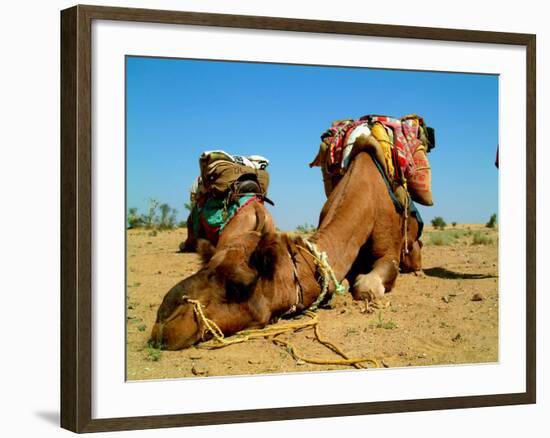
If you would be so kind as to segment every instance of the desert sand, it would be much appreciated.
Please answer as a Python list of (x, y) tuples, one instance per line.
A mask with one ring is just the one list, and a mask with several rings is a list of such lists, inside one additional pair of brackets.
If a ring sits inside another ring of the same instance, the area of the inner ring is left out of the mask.
[[(481, 225), (450, 225), (443, 231), (426, 227), (423, 239), (423, 271), (411, 274), (400, 274), (395, 287), (387, 296), (389, 304), (387, 308), (368, 313), (363, 303), (354, 301), (349, 293), (333, 298), (330, 307), (317, 310), (322, 336), (335, 344), (350, 356), (375, 358), (382, 367), (430, 366), (456, 364), (487, 363), (498, 361), (499, 300), (498, 295), (498, 231)], [(154, 350), (146, 344), (156, 316), (157, 309), (164, 295), (174, 284), (197, 271), (200, 266), (199, 255), (177, 253), (179, 243), (185, 239), (186, 229), (179, 228), (174, 230), (160, 231), (137, 229), (127, 231), (127, 380), (134, 380), (319, 371), (355, 368), (337, 365), (316, 365), (297, 360), (283, 348), (266, 339), (257, 339), (215, 350), (195, 347), (177, 352)], [(281, 339), (288, 341), (304, 356), (325, 359), (338, 359), (337, 355), (318, 343), (309, 329), (297, 333), (281, 335)], [(289, 323), (283, 320), (277, 324)]]

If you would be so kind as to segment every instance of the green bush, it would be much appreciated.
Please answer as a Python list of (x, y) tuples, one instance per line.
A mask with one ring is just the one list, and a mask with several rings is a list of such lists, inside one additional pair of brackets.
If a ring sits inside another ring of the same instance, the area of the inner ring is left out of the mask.
[(397, 324), (392, 320), (387, 321), (383, 319), (382, 314), (382, 312), (378, 312), (378, 320), (376, 326), (376, 328), (381, 328), (389, 330), (393, 329), (397, 327)]
[(315, 226), (310, 224), (306, 222), (307, 223), (305, 223), (296, 227), (296, 231), (302, 233), (311, 233), (315, 232), (316, 228)]
[(434, 228), (438, 228), (442, 230), (446, 227), (447, 224), (446, 223), (442, 217), (438, 216), (431, 220), (431, 223)]
[(134, 207), (128, 210), (127, 221), (127, 225), (129, 229), (137, 228), (143, 225), (142, 219), (138, 214), (138, 209)]
[(485, 235), (480, 232), (476, 232), (473, 236), (472, 243), (474, 245), (488, 245), (493, 244), (493, 240), (489, 237)]
[(153, 228), (157, 219), (156, 210), (159, 204), (155, 199), (151, 198), (150, 200), (149, 198), (149, 206), (147, 214), (143, 215), (142, 218), (145, 227), (148, 228)]
[(429, 245), (441, 246), (448, 245), (452, 245), (458, 242), (463, 237), (471, 235), (472, 233), (471, 231), (456, 229), (454, 230), (451, 229), (447, 230), (443, 230), (429, 231), (425, 233), (425, 243)]
[(437, 233), (431, 233), (429, 237), (428, 244), (438, 246), (450, 245), (452, 243), (451, 240), (447, 234)]
[(489, 220), (486, 225), (487, 228), (495, 228), (496, 223), (497, 221), (497, 217), (496, 213), (491, 215)]
[(154, 199), (150, 199), (147, 214), (138, 215), (138, 209), (134, 207), (129, 209), (127, 218), (128, 228), (134, 228), (143, 227), (147, 229), (158, 230), (162, 230), (173, 229), (177, 226), (186, 227), (186, 222), (182, 221), (177, 224), (177, 210), (166, 203), (161, 204)]
[(146, 360), (152, 361), (155, 362), (159, 361), (162, 355), (162, 350), (151, 345), (147, 345), (149, 346), (146, 346)]
[(176, 221), (177, 210), (171, 207), (166, 203), (164, 203), (159, 206), (160, 212), (160, 217), (158, 221), (157, 227), (164, 230), (167, 229), (174, 229)]

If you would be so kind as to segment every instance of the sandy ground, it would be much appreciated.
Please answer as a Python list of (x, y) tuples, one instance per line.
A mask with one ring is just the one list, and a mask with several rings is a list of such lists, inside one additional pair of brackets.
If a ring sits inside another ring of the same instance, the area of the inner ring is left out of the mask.
[[(498, 361), (498, 251), (497, 232), (478, 225), (459, 225), (440, 231), (428, 227), (424, 233), (423, 272), (415, 274), (401, 274), (394, 289), (387, 296), (391, 304), (387, 309), (365, 314), (363, 304), (353, 301), (350, 294), (334, 298), (330, 309), (318, 309), (321, 334), (352, 357), (372, 357), (385, 367), (421, 366), (443, 364), (484, 363)], [(158, 232), (140, 229), (128, 230), (127, 289), (127, 380), (136, 380), (184, 377), (256, 374), (346, 369), (350, 366), (314, 365), (294, 359), (285, 349), (267, 340), (259, 339), (215, 350), (208, 350), (196, 347), (176, 352), (153, 350), (146, 345), (156, 315), (156, 311), (165, 293), (180, 280), (196, 271), (199, 265), (199, 256), (177, 253), (178, 244), (186, 237), (186, 229)], [(310, 329), (294, 334), (284, 334), (280, 338), (291, 342), (300, 354), (308, 357), (334, 359), (339, 357), (316, 341)], [(488, 240), (474, 245), (474, 237)]]

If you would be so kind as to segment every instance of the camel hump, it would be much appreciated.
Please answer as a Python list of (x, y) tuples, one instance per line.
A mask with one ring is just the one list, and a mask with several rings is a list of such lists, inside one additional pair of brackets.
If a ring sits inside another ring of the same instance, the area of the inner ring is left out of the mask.
[(394, 185), (402, 185), (413, 200), (424, 205), (433, 205), (431, 186), (431, 168), (427, 154), (435, 145), (434, 130), (427, 127), (422, 117), (414, 113), (401, 118), (377, 115), (369, 115), (362, 117), (357, 121), (349, 120), (335, 122), (330, 128), (321, 135), (322, 142), (317, 155), (309, 165), (322, 167), (325, 190), (328, 196), (358, 153), (364, 151), (369, 152), (381, 167), (386, 178)]

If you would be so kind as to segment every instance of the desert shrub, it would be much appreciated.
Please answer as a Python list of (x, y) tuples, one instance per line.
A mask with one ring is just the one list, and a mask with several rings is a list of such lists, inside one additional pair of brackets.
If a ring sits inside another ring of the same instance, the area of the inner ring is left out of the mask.
[(496, 213), (491, 215), (489, 221), (486, 223), (486, 227), (489, 228), (494, 228), (496, 224), (497, 220), (497, 216)]
[(378, 312), (378, 320), (376, 324), (376, 328), (381, 328), (389, 330), (393, 329), (397, 327), (397, 324), (392, 320), (384, 320), (382, 316), (382, 312)]
[(428, 241), (428, 244), (438, 246), (442, 246), (450, 244), (450, 240), (447, 235), (446, 235), (438, 233), (436, 234), (431, 234)]
[(442, 230), (446, 227), (447, 224), (446, 223), (442, 217), (438, 216), (431, 220), (431, 223), (434, 228), (438, 228)]
[(444, 233), (448, 233), (450, 237), (457, 240), (465, 236), (468, 236), (472, 234), (471, 230), (465, 230), (455, 229), (457, 230), (453, 230), (442, 232)]
[(316, 227), (306, 222), (305, 224), (299, 225), (296, 227), (296, 231), (302, 233), (313, 233), (316, 229)]
[(169, 217), (168, 223), (169, 222), (171, 228), (173, 228), (176, 226), (177, 214), (177, 210), (173, 208)]
[(162, 355), (162, 350), (156, 346), (150, 344), (146, 346), (146, 360), (155, 362), (159, 361)]
[(171, 207), (166, 203), (164, 203), (159, 205), (160, 214), (160, 218), (158, 220), (157, 227), (162, 230), (171, 229), (175, 227), (176, 222), (177, 210)]
[(440, 246), (444, 245), (444, 240), (442, 236), (440, 235), (432, 235), (429, 240), (429, 244), (433, 245)]
[(475, 245), (489, 245), (493, 243), (493, 240), (489, 237), (485, 235), (480, 232), (476, 232), (473, 236), (472, 240), (472, 244)]
[(156, 199), (151, 198), (150, 200), (149, 198), (149, 205), (147, 213), (141, 216), (143, 223), (146, 228), (153, 228), (155, 225), (156, 220), (157, 222), (157, 213), (156, 211), (159, 205), (158, 201), (154, 200)]
[(171, 212), (171, 207), (166, 203), (164, 203), (159, 205), (160, 214), (160, 218), (159, 225), (163, 225), (167, 224), (170, 212)]
[(143, 225), (142, 219), (138, 214), (138, 209), (134, 207), (128, 210), (127, 221), (127, 225), (129, 229), (137, 228)]
[(187, 228), (187, 221), (182, 220), (177, 223), (177, 227), (180, 228)]
[(452, 222), (452, 226), (455, 227), (456, 227), (457, 223), (458, 222)]
[(177, 210), (166, 203), (160, 204), (156, 199), (150, 199), (148, 208), (145, 214), (138, 215), (138, 208), (129, 208), (127, 218), (128, 228), (132, 228), (143, 227), (154, 231), (154, 234), (149, 235), (156, 235), (156, 230), (163, 230), (172, 229), (177, 226), (182, 227), (186, 227), (186, 221), (177, 222)]
[(424, 235), (426, 236), (425, 243), (429, 245), (442, 246), (450, 245), (455, 244), (457, 240), (466, 235), (466, 232), (461, 230), (448, 230), (444, 231), (436, 231), (428, 232)]

